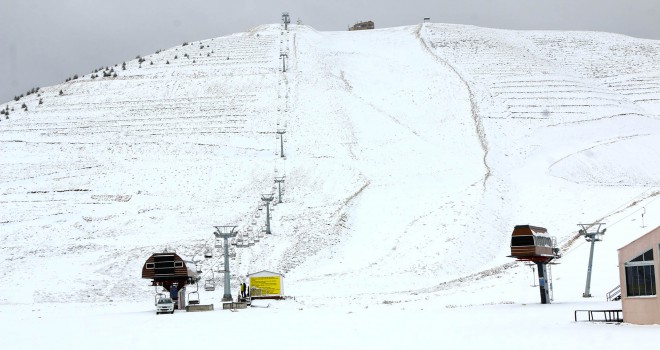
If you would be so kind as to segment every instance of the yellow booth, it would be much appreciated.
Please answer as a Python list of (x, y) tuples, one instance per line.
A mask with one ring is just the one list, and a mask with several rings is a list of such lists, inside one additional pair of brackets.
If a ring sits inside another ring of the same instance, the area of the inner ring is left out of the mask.
[(283, 287), (284, 275), (279, 273), (263, 270), (258, 272), (249, 274), (247, 276), (249, 280), (250, 294), (253, 299), (280, 299), (284, 297)]

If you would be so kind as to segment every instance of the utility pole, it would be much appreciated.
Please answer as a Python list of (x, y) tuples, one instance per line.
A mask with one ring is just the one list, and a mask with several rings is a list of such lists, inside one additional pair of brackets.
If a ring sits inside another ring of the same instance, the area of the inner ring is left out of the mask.
[[(586, 282), (585, 291), (582, 296), (586, 298), (591, 297), (590, 290), (591, 277), (594, 251), (595, 242), (602, 241), (602, 237), (605, 233), (606, 229), (601, 230), (601, 226), (606, 224), (604, 223), (595, 223), (593, 224), (577, 224), (583, 228), (579, 232), (580, 235), (585, 237), (586, 241), (591, 243)], [(595, 232), (589, 232), (588, 228), (598, 225)]]
[(231, 294), (230, 287), (229, 255), (229, 248), (228, 239), (238, 236), (236, 231), (235, 233), (236, 225), (227, 225), (225, 226), (213, 226), (216, 228), (216, 232), (214, 232), (215, 238), (224, 238), (224, 292), (223, 296), (222, 301), (233, 301)]
[(283, 72), (286, 72), (286, 60), (288, 57), (287, 53), (281, 53), (280, 56), (282, 58), (283, 66)]
[(285, 26), (285, 30), (288, 30), (288, 24), (290, 23), (290, 19), (289, 14), (288, 12), (283, 12), (282, 15), (282, 20)]
[(270, 202), (274, 199), (274, 194), (270, 193), (271, 194), (262, 194), (261, 196), (262, 202), (263, 200), (266, 204), (266, 234), (271, 234), (270, 225), (270, 211), (269, 206)]
[(281, 144), (281, 158), (284, 158), (283, 145), (283, 136), (286, 132), (285, 129), (278, 129), (277, 132), (278, 135), (279, 133)]
[(282, 203), (281, 186), (281, 185), (284, 181), (284, 177), (276, 177), (274, 182), (278, 184), (278, 203)]

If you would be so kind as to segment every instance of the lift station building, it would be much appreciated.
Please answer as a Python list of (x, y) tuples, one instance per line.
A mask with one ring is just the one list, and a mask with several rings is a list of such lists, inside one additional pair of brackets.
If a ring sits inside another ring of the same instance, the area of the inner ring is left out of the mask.
[(660, 226), (651, 231), (618, 250), (619, 270), (623, 318), (624, 322), (636, 324), (660, 324), (660, 300), (657, 295), (658, 285), (660, 278)]

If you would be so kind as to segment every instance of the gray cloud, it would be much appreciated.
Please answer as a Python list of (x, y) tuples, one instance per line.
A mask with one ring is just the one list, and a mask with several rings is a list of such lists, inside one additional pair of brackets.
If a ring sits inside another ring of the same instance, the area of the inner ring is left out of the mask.
[(660, 40), (660, 3), (656, 0), (477, 0), (458, 1), (388, 0), (375, 1), (359, 0), (314, 1), (292, 0), (248, 0), (232, 2), (226, 1), (191, 0), (181, 1), (163, 0), (0, 0), (0, 101), (5, 102), (33, 87), (53, 85), (75, 74), (86, 74), (95, 68), (112, 65), (145, 54), (178, 45), (185, 41), (196, 41), (243, 31), (255, 25), (279, 22), (282, 10), (290, 12), (293, 21), (299, 19), (319, 30), (344, 30), (351, 24), (360, 20), (373, 20), (378, 28), (418, 24), (424, 17), (431, 17), (432, 22), (467, 24), (496, 28), (530, 30), (588, 30), (612, 32), (643, 38)]

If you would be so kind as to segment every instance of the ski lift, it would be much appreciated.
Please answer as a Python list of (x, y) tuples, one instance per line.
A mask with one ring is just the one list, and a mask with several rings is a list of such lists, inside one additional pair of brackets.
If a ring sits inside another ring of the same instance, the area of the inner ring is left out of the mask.
[[(260, 214), (258, 211), (255, 215), (255, 218), (260, 218)], [(260, 208), (259, 210), (261, 210)]]
[(248, 240), (248, 246), (254, 246), (255, 242), (256, 241), (252, 238), (251, 238), (249, 239)]
[(210, 249), (206, 249), (205, 254), (204, 252), (204, 257), (207, 259), (209, 259), (213, 257), (212, 250)]
[(222, 248), (222, 240), (219, 238), (215, 240), (215, 248)]
[(252, 225), (256, 225), (257, 224), (257, 220), (255, 219), (253, 219), (251, 223)]
[(158, 300), (163, 299), (168, 297), (169, 296), (163, 293), (158, 291), (159, 286), (155, 286), (155, 292), (156, 292), (154, 297), (155, 301), (155, 304), (153, 305), (157, 305), (158, 301)]
[(188, 304), (196, 305), (200, 303), (199, 295), (198, 290), (198, 285), (196, 282), (195, 287), (196, 285), (196, 290), (189, 293), (188, 294)]
[(230, 243), (232, 246), (236, 246), (237, 245), (237, 241), (235, 237), (231, 239)]
[(215, 289), (215, 281), (212, 279), (208, 279), (205, 281), (205, 285), (204, 289), (207, 291), (214, 291)]
[(207, 291), (214, 291), (215, 289), (215, 282), (213, 270), (211, 269), (212, 276), (208, 279), (205, 282), (204, 289)]
[(248, 232), (252, 232), (253, 230), (253, 226), (248, 226), (248, 228), (246, 229)]
[(198, 291), (195, 291), (188, 293), (188, 304), (192, 305), (196, 305), (200, 303), (199, 295)]

